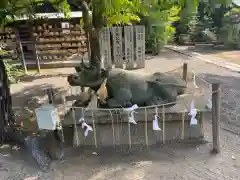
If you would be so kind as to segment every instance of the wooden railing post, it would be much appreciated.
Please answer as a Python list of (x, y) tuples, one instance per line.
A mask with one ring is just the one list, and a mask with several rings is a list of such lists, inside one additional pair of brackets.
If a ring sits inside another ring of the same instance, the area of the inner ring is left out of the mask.
[(212, 126), (213, 146), (212, 152), (215, 153), (219, 153), (220, 149), (219, 135), (220, 125), (219, 123), (220, 119), (220, 115), (221, 101), (221, 97), (220, 84), (218, 83), (213, 83), (212, 86)]
[(53, 90), (54, 89), (50, 88), (46, 90), (48, 91), (47, 92), (49, 104), (53, 104), (54, 100), (54, 96), (53, 98), (54, 95)]
[[(63, 129), (61, 127), (60, 131), (57, 127), (54, 131), (48, 131), (46, 136), (50, 143), (49, 146), (49, 152), (51, 156), (52, 157), (59, 160), (63, 158), (64, 154), (64, 152), (63, 145), (65, 140), (64, 139)], [(48, 90), (47, 88), (47, 93), (49, 104), (54, 104), (55, 100), (54, 97), (54, 93), (53, 88), (49, 88)]]
[(187, 81), (187, 77), (188, 65), (189, 64), (185, 63), (183, 65), (183, 73), (182, 77), (184, 81)]

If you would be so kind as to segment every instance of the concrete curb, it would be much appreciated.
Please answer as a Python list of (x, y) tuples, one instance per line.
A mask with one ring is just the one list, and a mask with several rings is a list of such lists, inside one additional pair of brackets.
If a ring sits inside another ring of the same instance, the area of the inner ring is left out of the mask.
[(228, 69), (235, 72), (240, 72), (240, 65), (233, 63), (226, 62), (218, 59), (209, 59), (208, 57), (208, 59), (204, 57), (199, 53), (193, 52), (186, 50), (182, 50), (178, 47), (176, 46), (172, 46), (168, 45), (170, 46), (165, 46), (165, 48), (190, 57), (193, 57), (206, 62), (209, 63), (216, 65), (220, 67)]

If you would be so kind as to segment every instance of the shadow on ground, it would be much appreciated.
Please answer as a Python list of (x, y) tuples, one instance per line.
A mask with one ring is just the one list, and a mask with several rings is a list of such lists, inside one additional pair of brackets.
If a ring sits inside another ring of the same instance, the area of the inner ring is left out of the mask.
[[(26, 168), (29, 168), (35, 171), (36, 170), (40, 169), (39, 168), (35, 161), (32, 157), (31, 155), (26, 149), (26, 148), (22, 146), (24, 145), (20, 145), (13, 142), (6, 142), (6, 143), (0, 146), (0, 156), (5, 159), (11, 161), (22, 164), (23, 162), (24, 164)], [(0, 171), (4, 170), (4, 164), (1, 164), (0, 162)], [(28, 162), (26, 163), (24, 163), (24, 162)]]
[(54, 93), (58, 94), (66, 92), (64, 88), (57, 88), (50, 84), (44, 83), (46, 84), (40, 85), (27, 86), (27, 87), (22, 89), (21, 92), (15, 93), (12, 94), (13, 104), (14, 107), (24, 107), (24, 106), (28, 107), (35, 108), (39, 106), (39, 102), (33, 102), (36, 101), (41, 101), (45, 96), (47, 99), (47, 95), (46, 91), (47, 89), (52, 88), (54, 89)]
[[(211, 149), (208, 143), (205, 142), (200, 144), (195, 143), (191, 144), (174, 144), (158, 145), (150, 146), (147, 148), (143, 146), (134, 146), (130, 149), (125, 147), (124, 148), (120, 147), (115, 148), (111, 147), (103, 148), (88, 147), (76, 148), (69, 148), (65, 149), (65, 157), (63, 160), (54, 162), (55, 168), (74, 168), (75, 164), (80, 165), (88, 166), (93, 168), (103, 166), (116, 166), (122, 164), (128, 164), (131, 166), (140, 166), (146, 163), (147, 164), (156, 162), (163, 163), (180, 162), (185, 160), (189, 158), (194, 160), (197, 154), (201, 154), (206, 153), (203, 158), (210, 157), (208, 158), (215, 157), (210, 154)], [(38, 167), (28, 152), (24, 147), (14, 144), (5, 144), (0, 147), (0, 156), (2, 156), (6, 159), (19, 163), (23, 162), (26, 168), (30, 168), (34, 171), (39, 171)], [(1, 163), (0, 165), (0, 171), (1, 169)]]
[(46, 78), (59, 77), (66, 77), (70, 74), (65, 73), (51, 74), (46, 74), (48, 75), (43, 74), (39, 74), (35, 73), (37, 74), (27, 75), (26, 75), (18, 77), (18, 80), (21, 82), (32, 82), (32, 81)]
[[(172, 60), (173, 61), (177, 60), (175, 59), (180, 59), (178, 58), (182, 55), (178, 53), (174, 53), (170, 50), (165, 48), (161, 51), (160, 52), (158, 56), (161, 58), (164, 58), (170, 61)], [(184, 56), (184, 60), (185, 59), (188, 57)]]

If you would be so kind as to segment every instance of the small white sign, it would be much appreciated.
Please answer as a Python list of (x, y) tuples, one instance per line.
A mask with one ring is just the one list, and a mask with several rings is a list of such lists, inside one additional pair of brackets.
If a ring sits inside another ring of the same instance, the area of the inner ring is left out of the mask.
[(55, 130), (60, 121), (58, 114), (57, 108), (50, 104), (45, 104), (47, 105), (43, 105), (39, 108), (35, 110), (38, 126), (39, 129), (51, 130)]
[(68, 22), (62, 22), (61, 25), (63, 29), (62, 32), (65, 34), (70, 34), (70, 32), (69, 27), (70, 27)]

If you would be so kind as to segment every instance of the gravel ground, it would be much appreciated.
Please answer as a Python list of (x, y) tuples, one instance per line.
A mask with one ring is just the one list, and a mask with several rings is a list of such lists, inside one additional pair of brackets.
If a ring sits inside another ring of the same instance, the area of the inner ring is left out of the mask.
[[(236, 132), (239, 132), (240, 122), (238, 119), (238, 103), (240, 103), (239, 79), (239, 74), (227, 70), (192, 58), (185, 57), (173, 52), (166, 51), (159, 56), (146, 61), (146, 68), (138, 71), (167, 71), (179, 67), (184, 61), (188, 62), (190, 71), (194, 71), (197, 75), (209, 81), (220, 81), (222, 84), (223, 98), (222, 96), (221, 129), (221, 142), (222, 150), (220, 154), (212, 156), (209, 152), (211, 148), (211, 127), (210, 122), (205, 122), (204, 126), (206, 138), (210, 143), (199, 145), (168, 145), (161, 147), (152, 147), (149, 149), (133, 149), (131, 153), (128, 153), (117, 150), (103, 150), (75, 149), (76, 152), (61, 162), (56, 162), (53, 166), (55, 170), (48, 173), (39, 172), (35, 164), (23, 149), (15, 147), (2, 147), (0, 151), (0, 179), (5, 180), (31, 180), (35, 179), (48, 180), (66, 180), (102, 180), (106, 179), (115, 180), (127, 179), (132, 180), (166, 180), (216, 180), (236, 180), (240, 179), (240, 173), (238, 173), (240, 166), (240, 149), (239, 147), (240, 139)], [(65, 89), (67, 85), (64, 77), (42, 77), (30, 82), (13, 85), (11, 88), (13, 95), (15, 105), (19, 106), (23, 106), (23, 97), (27, 103), (26, 97), (41, 96), (35, 91), (45, 87), (57, 87), (61, 90)], [(65, 74), (71, 73), (73, 69), (64, 69)], [(23, 93), (28, 88), (30, 94), (24, 95)], [(92, 151), (96, 151), (98, 155), (93, 155)]]

